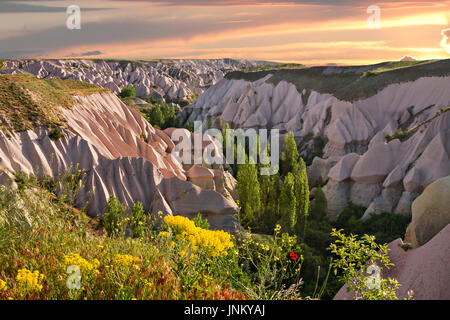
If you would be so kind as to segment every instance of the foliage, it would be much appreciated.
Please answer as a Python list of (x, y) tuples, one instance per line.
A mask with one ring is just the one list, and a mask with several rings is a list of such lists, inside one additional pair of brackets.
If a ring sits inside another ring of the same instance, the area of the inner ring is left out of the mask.
[(284, 138), (284, 150), (286, 150), (282, 152), (281, 159), (281, 170), (283, 175), (287, 175), (289, 172), (293, 172), (295, 167), (297, 164), (299, 158), (299, 154), (297, 148), (296, 141), (295, 143), (294, 135), (292, 131), (290, 131)]
[[(303, 258), (301, 248), (297, 245), (296, 236), (291, 237), (286, 233), (281, 233), (281, 226), (277, 225), (275, 228), (273, 237), (261, 238), (249, 233), (243, 241), (239, 248), (239, 262), (242, 267), (244, 272), (249, 275), (251, 286), (246, 288), (246, 294), (253, 299), (300, 299), (300, 289), (302, 282), (300, 275)], [(291, 253), (295, 255), (291, 257)]]
[(261, 201), (260, 189), (258, 177), (258, 170), (256, 164), (249, 164), (247, 160), (245, 164), (239, 165), (239, 169), (237, 175), (237, 190), (241, 211), (239, 214), (240, 220), (243, 225), (248, 225), (254, 223), (257, 215), (260, 209)]
[(306, 169), (306, 164), (301, 157), (299, 161), (295, 166), (293, 170), (295, 185), (294, 185), (296, 197), (296, 207), (298, 220), (297, 225), (298, 231), (302, 232), (303, 237), (307, 227), (307, 218), (309, 214), (309, 186), (307, 174)]
[(131, 98), (136, 97), (136, 91), (134, 87), (124, 87), (119, 94), (119, 97), (124, 98)]
[(50, 130), (49, 134), (49, 138), (54, 141), (56, 141), (62, 137), (63, 137), (63, 135), (59, 127), (57, 126), (56, 126)]
[(207, 219), (203, 219), (201, 214), (199, 212), (196, 217), (193, 219), (195, 226), (204, 229), (209, 229), (210, 226)]
[(347, 205), (339, 215), (335, 223), (337, 228), (345, 228), (345, 230), (350, 229), (356, 233), (361, 234), (361, 230), (363, 222), (360, 220), (364, 214), (366, 208), (361, 206), (357, 205), (350, 201)]
[(311, 204), (309, 215), (311, 220), (320, 221), (326, 217), (327, 203), (327, 201), (324, 192), (323, 192), (321, 187), (318, 187), (316, 192), (315, 195), (314, 200)]
[(130, 212), (129, 217), (129, 227), (131, 231), (131, 237), (135, 238), (139, 238), (144, 236), (146, 227), (147, 220), (142, 203), (140, 202), (136, 202), (133, 206)]
[(163, 130), (170, 127), (179, 127), (178, 122), (176, 118), (175, 108), (173, 106), (165, 105), (154, 105), (150, 108), (144, 108), (139, 110), (146, 120), (154, 126), (158, 126), (159, 128)]
[[(332, 229), (332, 236), (338, 238), (330, 246), (330, 251), (338, 257), (333, 261), (333, 265), (336, 275), (338, 270), (343, 272), (340, 277), (347, 285), (349, 290), (353, 291), (356, 300), (362, 299), (367, 300), (397, 300), (396, 292), (400, 285), (396, 280), (391, 278), (385, 279), (382, 276), (383, 270), (388, 269), (393, 265), (390, 260), (388, 254), (389, 249), (387, 244), (379, 245), (375, 242), (375, 237), (367, 235), (363, 235), (360, 240), (354, 235), (346, 236), (341, 230)], [(412, 292), (409, 292), (409, 298), (412, 298)], [(366, 273), (372, 274), (367, 277)]]
[(23, 131), (42, 126), (47, 127), (60, 126), (65, 120), (59, 108), (71, 108), (75, 103), (72, 95), (87, 95), (100, 92), (104, 92), (108, 90), (90, 84), (73, 80), (51, 79), (40, 79), (28, 74), (17, 74), (15, 75), (0, 75), (0, 115), (3, 119), (3, 123), (0, 127), (0, 129), (6, 131), (10, 130), (19, 131)]
[(125, 213), (125, 209), (121, 202), (113, 195), (110, 195), (106, 208), (102, 222), (105, 229), (110, 236), (119, 235), (123, 230), (123, 221)]
[(285, 178), (283, 184), (281, 191), (280, 200), (280, 205), (283, 209), (281, 212), (281, 225), (283, 229), (287, 232), (292, 232), (294, 227), (297, 222), (297, 205), (296, 192), (294, 182), (294, 176), (289, 172)]
[[(125, 300), (138, 299), (242, 299), (246, 298), (241, 292), (237, 291), (215, 273), (209, 273), (207, 269), (197, 269), (186, 256), (181, 259), (176, 247), (171, 247), (166, 240), (159, 237), (148, 226), (143, 237), (138, 238), (110, 237), (105, 236), (97, 222), (80, 214), (75, 214), (70, 210), (64, 210), (47, 191), (39, 189), (29, 189), (19, 190), (0, 186), (0, 299), (42, 299), (46, 300), (65, 299)], [(173, 272), (179, 260), (198, 274), (198, 280), (189, 291), (184, 287), (181, 279)], [(228, 270), (236, 274), (235, 270), (227, 266)], [(78, 279), (76, 271), (77, 266), (80, 273)], [(221, 259), (219, 256), (210, 259)]]

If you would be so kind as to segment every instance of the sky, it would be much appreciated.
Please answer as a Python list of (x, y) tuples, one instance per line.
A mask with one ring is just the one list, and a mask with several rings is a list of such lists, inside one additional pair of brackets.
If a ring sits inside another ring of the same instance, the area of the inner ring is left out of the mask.
[[(450, 58), (450, 1), (390, 0), (386, 1), (348, 0), (327, 1), (323, 0), (145, 0), (138, 1), (110, 0), (58, 0), (46, 1), (0, 0), (0, 58), (62, 58), (72, 57), (146, 59), (167, 58), (242, 58), (256, 60), (303, 63), (309, 65), (357, 65), (399, 60), (406, 55), (417, 59)], [(77, 21), (76, 12), (67, 12), (67, 8), (73, 4), (80, 8), (80, 28), (72, 28)]]

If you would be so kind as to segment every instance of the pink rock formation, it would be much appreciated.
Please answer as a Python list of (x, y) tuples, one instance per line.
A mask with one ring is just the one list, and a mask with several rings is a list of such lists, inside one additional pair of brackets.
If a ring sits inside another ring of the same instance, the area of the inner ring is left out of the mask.
[[(9, 138), (0, 130), (0, 155), (2, 168), (10, 172), (21, 171), (28, 173), (55, 175), (62, 172), (72, 164), (87, 173), (86, 187), (78, 199), (81, 206), (88, 201), (87, 211), (90, 216), (103, 215), (108, 197), (113, 194), (125, 205), (129, 207), (138, 201), (142, 202), (146, 210), (155, 213), (159, 211), (169, 214), (195, 215), (203, 212), (207, 217), (212, 216), (210, 223), (212, 227), (235, 231), (238, 225), (236, 215), (237, 207), (232, 198), (226, 197), (214, 190), (204, 190), (188, 181), (182, 165), (171, 153), (175, 145), (167, 134), (154, 128), (137, 112), (124, 104), (113, 93), (102, 93), (85, 96), (74, 97), (77, 104), (69, 109), (60, 109), (67, 121), (62, 129), (63, 137), (54, 142), (49, 138), (47, 129), (41, 128), (18, 133), (14, 131)], [(203, 185), (214, 185), (216, 176), (221, 176), (212, 172), (209, 176), (200, 175)], [(199, 170), (211, 170), (199, 167)]]

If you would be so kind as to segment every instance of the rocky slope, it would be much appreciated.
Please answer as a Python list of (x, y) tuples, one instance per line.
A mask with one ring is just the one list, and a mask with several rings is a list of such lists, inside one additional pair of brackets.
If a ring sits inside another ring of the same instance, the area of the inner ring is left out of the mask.
[[(86, 174), (86, 185), (78, 200), (80, 206), (89, 200), (87, 211), (90, 216), (97, 216), (103, 214), (108, 197), (113, 194), (128, 207), (138, 201), (142, 202), (145, 209), (151, 213), (179, 214), (187, 216), (195, 215), (199, 212), (205, 214), (213, 227), (233, 231), (237, 231), (237, 207), (226, 188), (230, 185), (229, 177), (224, 177), (224, 170), (192, 167), (187, 172), (171, 153), (174, 145), (167, 134), (152, 127), (139, 113), (122, 103), (113, 93), (104, 91), (92, 92), (83, 91), (71, 96), (73, 102), (70, 107), (55, 107), (60, 114), (62, 136), (56, 140), (49, 137), (51, 129), (41, 126), (20, 131), (3, 129), (0, 133), (0, 164), (3, 182), (14, 172), (22, 171), (26, 173), (57, 175), (73, 165)], [(24, 96), (37, 101), (42, 99), (44, 92), (38, 90), (46, 81), (27, 76), (21, 81), (34, 83)], [(0, 114), (1, 121), (7, 123), (5, 118), (14, 116), (21, 117), (23, 110), (17, 106), (14, 114)], [(7, 77), (12, 84), (18, 76), (0, 75), (0, 79)], [(0, 92), (7, 92), (11, 87), (1, 87)], [(17, 81), (15, 86), (20, 86), (21, 82)], [(204, 179), (199, 183), (198, 178)]]
[(123, 87), (135, 87), (137, 96), (144, 98), (153, 98), (159, 100), (165, 99), (171, 101), (190, 100), (193, 94), (199, 94), (212, 85), (223, 78), (225, 73), (229, 71), (251, 68), (266, 64), (268, 62), (226, 59), (206, 60), (165, 60), (143, 61), (95, 60), (40, 60), (14, 60), (4, 61), (3, 68), (0, 73), (18, 73), (25, 72), (30, 73), (40, 78), (53, 78), (72, 79), (87, 82), (110, 90), (116, 93), (120, 92)]
[[(396, 279), (401, 285), (397, 293), (399, 299), (407, 298), (409, 290), (414, 290), (414, 300), (450, 300), (450, 290), (448, 283), (450, 276), (450, 233), (450, 206), (449, 202), (450, 186), (450, 175), (429, 185), (425, 190), (413, 203), (412, 213), (413, 221), (408, 229), (405, 241), (414, 248), (406, 251), (400, 246), (404, 243), (398, 239), (389, 244), (390, 251), (389, 256), (394, 266), (381, 275), (386, 278), (390, 277)], [(339, 300), (353, 299), (354, 295), (343, 287), (337, 294), (334, 299)]]
[(450, 59), (440, 61), (387, 63), (361, 67), (319, 67), (296, 70), (279, 70), (247, 73), (239, 72), (232, 73), (202, 94), (194, 103), (184, 108), (179, 118), (185, 122), (202, 121), (218, 126), (228, 122), (232, 127), (280, 129), (281, 134), (293, 130), (303, 156), (317, 155), (308, 169), (311, 184), (326, 183), (324, 190), (328, 201), (329, 215), (334, 219), (350, 201), (368, 208), (364, 218), (384, 211), (410, 215), (412, 201), (431, 182), (450, 173), (450, 112), (446, 112), (450, 104)]

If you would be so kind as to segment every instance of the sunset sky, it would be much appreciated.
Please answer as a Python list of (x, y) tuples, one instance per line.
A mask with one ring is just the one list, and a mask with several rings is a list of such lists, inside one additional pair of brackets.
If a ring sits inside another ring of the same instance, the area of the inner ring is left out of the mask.
[[(17, 1), (0, 0), (0, 58), (21, 57), (54, 57), (161, 58), (241, 58), (287, 62), (296, 62), (310, 65), (341, 64), (365, 64), (399, 59), (406, 55), (419, 59), (438, 58), (450, 58), (450, 1), (384, 1), (348, 0), (329, 1), (321, 0), (267, 0), (211, 0), (180, 0), (158, 1), (147, 0), (135, 1), (109, 0), (93, 1), (89, 0)], [(66, 27), (67, 7), (74, 4), (81, 7), (81, 30), (70, 30)], [(377, 5), (381, 11), (381, 29), (368, 29), (367, 20), (373, 13), (367, 13), (367, 7)]]

